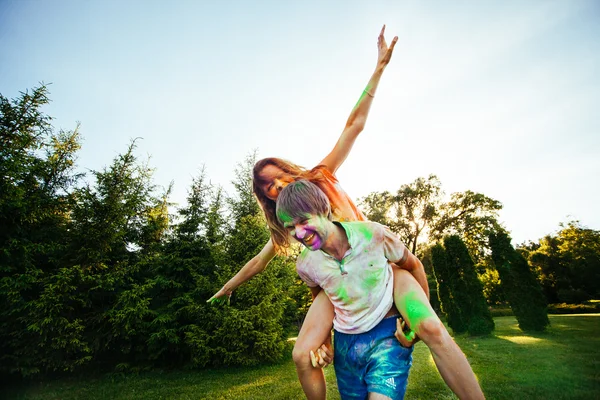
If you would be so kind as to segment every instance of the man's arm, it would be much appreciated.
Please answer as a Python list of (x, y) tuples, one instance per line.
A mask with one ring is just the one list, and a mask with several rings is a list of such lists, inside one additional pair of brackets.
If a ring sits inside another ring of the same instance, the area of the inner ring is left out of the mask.
[(394, 47), (398, 39), (395, 36), (388, 48), (384, 35), (385, 29), (385, 24), (378, 37), (378, 56), (376, 68), (365, 89), (362, 93), (357, 103), (351, 112), (344, 129), (341, 135), (333, 149), (319, 164), (324, 165), (334, 174), (347, 157), (357, 137), (361, 133), (365, 126), (372, 102), (381, 77), (385, 68), (390, 61)]
[(395, 233), (392, 232), (389, 227), (381, 225), (383, 228), (383, 238), (384, 252), (387, 259), (396, 266), (411, 273), (415, 279), (423, 289), (423, 290), (429, 300), (429, 288), (426, 274), (423, 266), (419, 259), (410, 252)]
[(313, 302), (318, 295), (322, 289), (318, 286), (314, 287), (309, 287), (309, 288), (311, 292)]
[(404, 257), (400, 260), (393, 262), (398, 267), (404, 269), (410, 272), (411, 274), (423, 289), (428, 299), (430, 299), (429, 289), (427, 277), (424, 269), (423, 265), (419, 259), (415, 256), (407, 249), (406, 249)]

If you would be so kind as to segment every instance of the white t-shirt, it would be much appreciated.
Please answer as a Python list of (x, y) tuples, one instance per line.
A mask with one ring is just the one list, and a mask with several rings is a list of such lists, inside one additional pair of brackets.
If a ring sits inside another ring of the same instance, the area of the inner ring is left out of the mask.
[(353, 222), (335, 222), (345, 229), (350, 247), (341, 262), (321, 250), (315, 251), (304, 249), (299, 256), (297, 262), (297, 271), (302, 280), (310, 287), (320, 286), (326, 293), (335, 308), (334, 328), (341, 333), (357, 334), (369, 331), (383, 319), (393, 305), (393, 274), (390, 263), (402, 260), (407, 249), (397, 236), (386, 227), (378, 223), (367, 221), (357, 221)]

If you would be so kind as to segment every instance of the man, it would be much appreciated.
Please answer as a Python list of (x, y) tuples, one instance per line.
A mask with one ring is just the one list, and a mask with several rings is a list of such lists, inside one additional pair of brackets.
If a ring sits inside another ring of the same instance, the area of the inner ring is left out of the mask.
[(306, 247), (297, 260), (297, 272), (313, 292), (322, 287), (334, 306), (335, 356), (334, 364), (340, 393), (343, 399), (402, 399), (406, 389), (408, 374), (412, 361), (412, 348), (404, 348), (397, 340), (407, 343), (401, 329), (396, 330), (397, 313), (394, 302), (408, 323), (431, 350), (441, 375), (452, 390), (462, 399), (482, 399), (483, 395), (468, 362), (430, 306), (424, 293), (409, 272), (393, 275), (390, 262), (401, 265), (407, 262), (419, 262), (388, 228), (373, 222), (332, 222), (329, 202), (325, 194), (315, 185), (304, 179), (288, 184), (277, 199), (277, 216), (290, 235)]

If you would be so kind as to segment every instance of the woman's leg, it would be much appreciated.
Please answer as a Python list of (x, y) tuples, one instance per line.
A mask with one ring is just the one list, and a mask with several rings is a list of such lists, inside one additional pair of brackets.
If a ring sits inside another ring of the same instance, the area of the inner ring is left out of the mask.
[(394, 303), (408, 324), (429, 348), (439, 372), (450, 389), (461, 399), (483, 399), (484, 397), (478, 382), (465, 356), (449, 334), (447, 330), (435, 313), (421, 287), (408, 271), (394, 267)]
[(303, 323), (294, 347), (292, 356), (297, 370), (297, 374), (305, 394), (309, 400), (326, 399), (326, 389), (325, 380), (322, 368), (312, 366), (310, 354), (311, 350), (316, 352), (318, 348), (330, 338), (334, 315), (334, 311), (333, 306), (326, 295), (324, 291), (321, 291), (314, 300), (310, 308)]

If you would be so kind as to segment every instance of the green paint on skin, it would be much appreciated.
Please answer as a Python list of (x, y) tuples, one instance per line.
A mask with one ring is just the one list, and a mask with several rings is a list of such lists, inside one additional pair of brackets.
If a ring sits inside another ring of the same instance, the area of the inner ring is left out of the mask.
[(367, 91), (372, 93), (371, 91), (371, 87), (369, 86), (367, 86), (364, 91), (363, 91), (353, 110), (356, 109), (361, 102), (365, 96), (370, 96), (366, 93)]
[(406, 309), (407, 315), (406, 316), (412, 327), (416, 327), (427, 318), (435, 318), (436, 316), (432, 309), (425, 304), (423, 302), (417, 292), (418, 291), (414, 290), (409, 292), (400, 298), (400, 305), (402, 309)]

